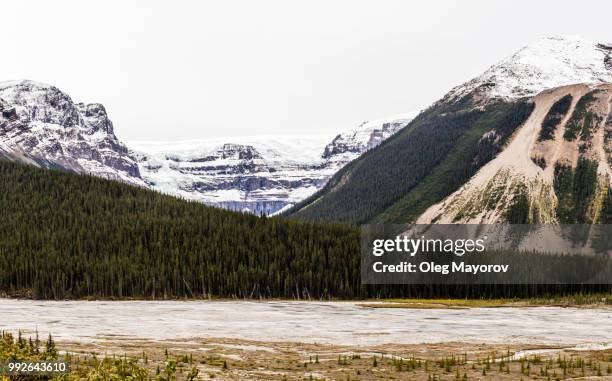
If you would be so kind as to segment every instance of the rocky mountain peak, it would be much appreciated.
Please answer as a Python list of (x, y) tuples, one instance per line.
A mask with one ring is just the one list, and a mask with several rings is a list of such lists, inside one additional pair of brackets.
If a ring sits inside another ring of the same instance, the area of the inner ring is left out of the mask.
[(126, 146), (114, 135), (113, 126), (104, 107), (99, 104), (75, 104), (67, 94), (53, 86), (38, 82), (27, 80), (0, 82), (0, 142), (11, 149), (13, 160), (25, 160), (49, 167), (58, 167), (81, 173), (91, 173), (98, 176), (139, 185), (145, 185), (141, 178), (137, 164), (130, 155)]

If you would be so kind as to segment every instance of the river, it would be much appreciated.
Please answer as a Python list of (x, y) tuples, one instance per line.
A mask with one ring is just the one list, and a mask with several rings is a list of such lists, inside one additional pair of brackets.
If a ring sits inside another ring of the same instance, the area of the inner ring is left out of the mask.
[(610, 345), (612, 341), (612, 310), (547, 307), (446, 309), (418, 309), (366, 308), (352, 302), (230, 301), (44, 301), (0, 299), (0, 330), (23, 331), (28, 334), (37, 330), (42, 336), (51, 332), (58, 341), (93, 342), (111, 339), (138, 339), (159, 340), (201, 338), (225, 338), (262, 341), (279, 341), (343, 345), (412, 344), (448, 342), (464, 342), (494, 344), (509, 343), (522, 343), (556, 345)]

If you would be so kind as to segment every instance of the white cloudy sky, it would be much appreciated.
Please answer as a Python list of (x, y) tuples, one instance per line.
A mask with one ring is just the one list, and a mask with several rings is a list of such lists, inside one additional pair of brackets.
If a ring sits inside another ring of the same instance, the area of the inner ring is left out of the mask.
[(50, 1), (11, 0), (2, 3), (0, 76), (2, 80), (26, 78), (54, 84), (78, 101), (99, 102), (106, 105), (119, 136), (127, 140), (171, 140), (244, 135), (332, 133), (351, 127), (361, 121), (394, 115), (425, 107), (452, 87), (482, 72), (489, 66), (527, 43), (552, 34), (577, 34), (596, 41), (612, 41), (610, 25), (611, 1), (373, 1), (202, 0)]

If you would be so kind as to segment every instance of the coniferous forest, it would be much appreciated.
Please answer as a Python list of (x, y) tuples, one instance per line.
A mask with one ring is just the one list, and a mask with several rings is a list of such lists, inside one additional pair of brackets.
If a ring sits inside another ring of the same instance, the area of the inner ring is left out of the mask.
[(305, 298), (434, 297), (513, 297), (583, 292), (609, 291), (609, 286), (513, 285), (407, 285), (363, 286), (360, 281), (360, 263), (359, 230), (353, 226), (259, 217), (214, 208), (116, 182), (93, 177), (37, 168), (0, 160), (0, 295), (25, 295), (45, 299), (82, 298), (191, 298), (214, 297), (247, 298)]
[(39, 169), (4, 161), (0, 161), (0, 284), (0, 289), (10, 293), (29, 288), (36, 298), (61, 298), (90, 296), (143, 297), (161, 298), (183, 296), (281, 296), (290, 297), (310, 293), (317, 296), (332, 295), (347, 297), (353, 296), (358, 286), (358, 231), (353, 228), (328, 224), (300, 223), (225, 211), (119, 183), (92, 177)]

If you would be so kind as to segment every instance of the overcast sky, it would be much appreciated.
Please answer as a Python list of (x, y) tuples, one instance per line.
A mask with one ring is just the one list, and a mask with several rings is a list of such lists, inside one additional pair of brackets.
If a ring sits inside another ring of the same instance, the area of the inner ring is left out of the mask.
[(333, 134), (367, 120), (390, 116), (424, 108), (451, 88), (477, 75), (500, 59), (511, 54), (524, 45), (552, 34), (577, 34), (594, 41), (612, 41), (610, 22), (612, 2), (608, 1), (379, 1), (277, 1), (255, 0), (233, 1), (172, 0), (160, 1), (32, 1), (14, 0), (2, 2), (0, 77), (4, 80), (25, 78), (50, 83), (67, 92), (75, 101), (100, 102), (106, 106), (119, 137), (126, 140), (178, 140), (225, 136), (316, 133)]

